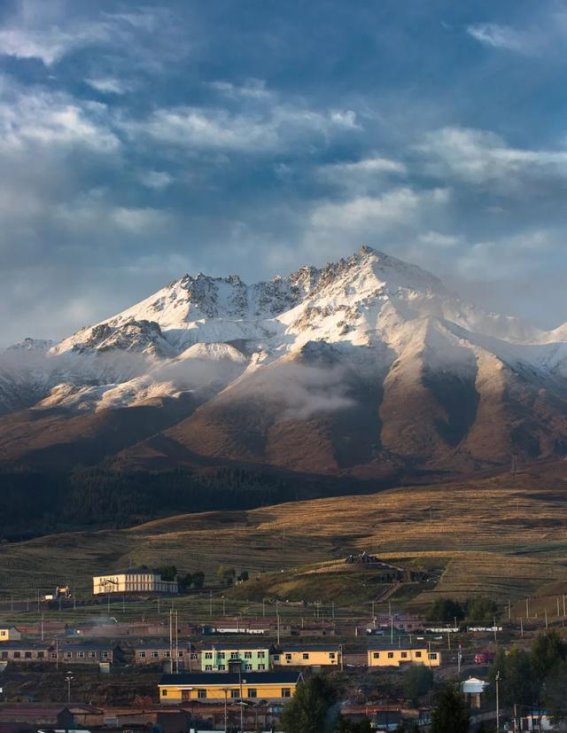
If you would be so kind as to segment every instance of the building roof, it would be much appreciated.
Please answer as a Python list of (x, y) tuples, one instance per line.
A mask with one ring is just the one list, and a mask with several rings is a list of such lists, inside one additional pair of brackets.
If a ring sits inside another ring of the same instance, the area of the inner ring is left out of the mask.
[(489, 686), (489, 682), (478, 679), (478, 678), (471, 677), (461, 683), (461, 691), (466, 694), (479, 694), (484, 692), (485, 688)]
[(288, 652), (337, 652), (341, 651), (341, 645), (337, 644), (305, 645), (298, 644), (300, 645), (287, 645), (284, 647), (279, 648), (275, 650), (275, 654), (284, 654)]
[(52, 643), (47, 641), (41, 642), (42, 641), (21, 639), (21, 640), (6, 641), (0, 643), (0, 650), (48, 650), (53, 647), (54, 648)]
[[(136, 641), (130, 640), (125, 644), (125, 648), (132, 649), (149, 649), (158, 650), (163, 649), (170, 650), (170, 644), (169, 640), (163, 639), (141, 639)], [(179, 641), (173, 644), (173, 649), (177, 648), (183, 650), (196, 651), (195, 645), (188, 641)]]
[(220, 640), (218, 642), (212, 643), (208, 643), (207, 645), (202, 647), (202, 651), (222, 651), (226, 650), (239, 651), (250, 651), (259, 649), (262, 650), (270, 650), (273, 646), (270, 641), (261, 642), (261, 641), (255, 644), (249, 642), (237, 643), (232, 642), (228, 644)]
[(160, 679), (159, 686), (173, 686), (177, 685), (190, 686), (237, 686), (241, 683), (246, 685), (261, 684), (294, 684), (301, 678), (301, 673), (286, 671), (274, 671), (272, 672), (246, 672), (241, 674), (237, 673), (196, 673), (164, 674)]

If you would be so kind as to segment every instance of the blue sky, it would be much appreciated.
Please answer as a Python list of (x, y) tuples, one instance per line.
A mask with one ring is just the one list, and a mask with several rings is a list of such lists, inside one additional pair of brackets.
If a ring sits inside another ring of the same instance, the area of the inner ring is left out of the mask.
[(247, 282), (347, 255), (364, 243), (433, 270), (451, 286), (487, 307), (522, 315), (549, 327), (567, 320), (565, 223), (567, 216), (567, 1), (497, 0), (462, 3), (451, 0), (209, 0), (118, 1), (114, 0), (0, 0), (0, 343), (8, 343), (28, 336), (57, 338), (110, 315), (187, 272), (202, 271), (216, 275), (238, 272)]

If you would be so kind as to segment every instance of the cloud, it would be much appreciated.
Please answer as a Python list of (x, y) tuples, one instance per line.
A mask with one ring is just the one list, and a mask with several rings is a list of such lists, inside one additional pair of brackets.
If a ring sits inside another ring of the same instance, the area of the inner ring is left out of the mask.
[(120, 145), (120, 141), (110, 125), (108, 111), (104, 105), (92, 102), (79, 102), (65, 93), (49, 93), (40, 88), (23, 90), (1, 81), (3, 100), (0, 104), (0, 152), (13, 154), (26, 148), (39, 147), (52, 151), (54, 146), (63, 146), (67, 147), (76, 145), (104, 153), (116, 152)]
[(158, 109), (148, 119), (123, 121), (123, 127), (133, 140), (146, 137), (159, 143), (189, 150), (213, 150), (250, 153), (272, 152), (288, 148), (294, 144), (304, 145), (317, 139), (323, 144), (333, 136), (356, 132), (361, 129), (354, 111), (346, 110), (315, 111), (299, 105), (281, 104), (269, 104), (257, 109), (232, 112), (224, 108), (175, 107)]
[(525, 32), (516, 30), (512, 27), (493, 23), (480, 23), (471, 25), (466, 28), (467, 33), (478, 42), (488, 47), (507, 50), (525, 54), (530, 54), (536, 51), (539, 47), (539, 43), (535, 35)]
[(312, 213), (310, 222), (313, 229), (322, 231), (361, 232), (383, 233), (399, 226), (404, 229), (415, 223), (416, 219), (426, 206), (442, 206), (448, 201), (449, 195), (448, 190), (438, 189), (421, 192), (408, 187), (393, 189), (377, 197), (361, 196), (343, 202), (325, 202), (317, 206)]
[(417, 146), (417, 150), (426, 157), (429, 172), (442, 176), (447, 176), (471, 183), (499, 182), (509, 189), (519, 186), (522, 177), (542, 177), (567, 178), (567, 150), (534, 150), (511, 147), (499, 136), (493, 132), (459, 127), (446, 127), (427, 134), (423, 143)]
[(132, 84), (128, 83), (123, 80), (110, 77), (105, 78), (99, 78), (85, 79), (86, 84), (95, 90), (103, 94), (110, 94), (121, 95), (133, 90)]

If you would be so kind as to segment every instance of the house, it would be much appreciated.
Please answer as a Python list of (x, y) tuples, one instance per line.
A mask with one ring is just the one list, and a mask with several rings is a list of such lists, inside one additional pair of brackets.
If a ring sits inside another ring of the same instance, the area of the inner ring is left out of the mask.
[(116, 573), (93, 577), (93, 595), (120, 594), (145, 593), (175, 594), (179, 592), (177, 581), (167, 581), (162, 579), (161, 574), (144, 566), (137, 568), (132, 568)]
[(313, 667), (329, 666), (334, 667), (340, 667), (342, 664), (342, 649), (341, 645), (328, 645), (307, 645), (287, 646), (283, 648), (274, 650), (272, 657), (272, 663), (274, 667), (282, 666)]
[(469, 703), (472, 708), (481, 708), (481, 698), (486, 689), (489, 685), (489, 683), (474, 677), (470, 677), (461, 683), (461, 691)]
[(22, 636), (21, 632), (13, 626), (0, 626), (0, 642), (16, 641), (21, 640)]
[[(166, 661), (170, 661), (172, 651), (170, 645), (169, 640), (159, 639), (145, 639), (130, 643), (128, 648), (124, 650), (126, 655), (130, 657), (130, 661), (134, 664), (138, 665), (161, 664)], [(178, 642), (173, 651), (174, 660), (177, 660), (181, 669), (191, 671), (200, 669), (200, 654), (190, 642)]]
[(6, 641), (0, 645), (0, 661), (10, 661), (19, 663), (40, 662), (45, 662), (50, 661), (49, 656), (52, 650), (52, 646), (48, 642), (26, 641)]
[(102, 662), (111, 664), (121, 659), (122, 651), (118, 645), (111, 643), (85, 641), (80, 643), (69, 642), (63, 643), (57, 643), (55, 647), (52, 645), (50, 652), (50, 661), (55, 662), (63, 662), (66, 664), (98, 664)]
[(238, 671), (238, 667), (244, 672), (263, 672), (270, 669), (270, 655), (271, 649), (268, 644), (230, 644), (218, 641), (220, 643), (205, 647), (201, 651), (201, 670), (207, 672), (215, 672)]
[(202, 673), (164, 674), (158, 683), (160, 703), (165, 704), (174, 704), (196, 700), (202, 702), (216, 702), (228, 700), (254, 700), (285, 701), (295, 694), (296, 687), (302, 676), (296, 672), (278, 671), (276, 672), (253, 672), (247, 673), (221, 672), (216, 674)]
[(436, 667), (441, 665), (441, 653), (436, 651), (431, 651), (426, 645), (402, 644), (398, 646), (385, 642), (383, 643), (375, 643), (368, 647), (367, 656), (367, 664), (368, 668), (389, 667), (393, 666), (397, 667), (407, 664), (422, 664), (429, 667)]

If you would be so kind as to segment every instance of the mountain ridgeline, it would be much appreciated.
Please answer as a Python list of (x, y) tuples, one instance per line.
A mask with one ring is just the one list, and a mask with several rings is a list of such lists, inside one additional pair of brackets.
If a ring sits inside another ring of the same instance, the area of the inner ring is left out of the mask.
[[(322, 268), (304, 267), (288, 276), (248, 286), (236, 275), (220, 278), (186, 275), (140, 303), (97, 325), (85, 328), (58, 343), (28, 340), (0, 354), (0, 464), (5, 476), (64, 475), (67, 493), (73, 475), (92, 487), (92, 475), (120, 476), (120, 487), (137, 473), (166, 493), (163, 476), (242, 469), (254, 477), (282, 473), (318, 483), (317, 494), (334, 481), (351, 486), (425, 474), (469, 473), (564, 456), (567, 449), (567, 325), (545, 332), (513, 317), (488, 313), (457, 298), (434, 275), (365, 246), (354, 255)], [(178, 499), (184, 510), (206, 505), (196, 499), (201, 479), (192, 478), (193, 499)], [(221, 499), (223, 478), (206, 485)]]

